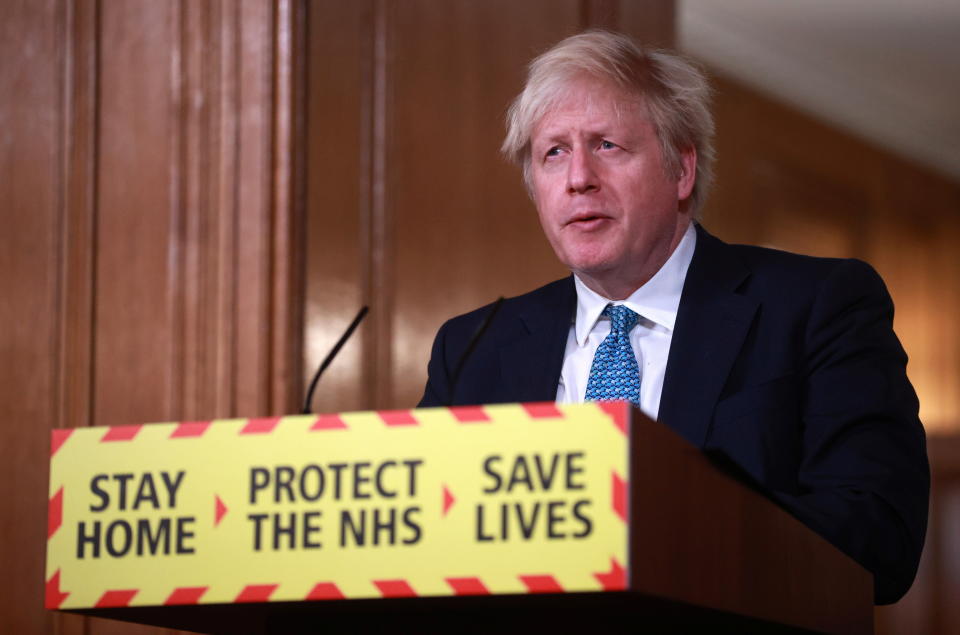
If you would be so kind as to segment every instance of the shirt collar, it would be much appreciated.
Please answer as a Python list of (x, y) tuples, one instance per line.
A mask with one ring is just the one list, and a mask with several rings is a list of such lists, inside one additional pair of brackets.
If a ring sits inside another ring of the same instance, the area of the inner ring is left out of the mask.
[(692, 222), (685, 232), (680, 242), (668, 259), (652, 278), (623, 301), (613, 301), (593, 291), (574, 273), (574, 280), (577, 293), (577, 308), (575, 322), (576, 338), (579, 346), (584, 346), (590, 333), (599, 319), (604, 308), (610, 303), (624, 305), (645, 318), (672, 331), (674, 327), (685, 277), (694, 253), (696, 242), (696, 232)]

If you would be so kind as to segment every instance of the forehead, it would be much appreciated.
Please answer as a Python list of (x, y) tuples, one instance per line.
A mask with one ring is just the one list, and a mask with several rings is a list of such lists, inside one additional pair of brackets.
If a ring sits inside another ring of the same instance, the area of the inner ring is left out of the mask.
[(562, 133), (571, 129), (590, 129), (596, 127), (607, 128), (613, 126), (642, 126), (648, 123), (647, 109), (642, 97), (628, 92), (607, 81), (582, 77), (570, 80), (561, 85), (547, 104), (544, 112), (535, 123), (531, 132), (532, 139)]

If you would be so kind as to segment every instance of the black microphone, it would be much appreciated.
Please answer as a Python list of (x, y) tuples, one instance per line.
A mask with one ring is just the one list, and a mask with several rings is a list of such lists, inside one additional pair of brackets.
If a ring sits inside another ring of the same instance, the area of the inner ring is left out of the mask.
[(352, 334), (368, 312), (368, 306), (363, 306), (347, 329), (320, 365), (310, 384), (301, 414), (307, 415), (312, 413), (311, 407), (313, 395), (321, 375), (330, 364), (342, 347)]
[(490, 325), (500, 308), (504, 300), (504, 296), (500, 296), (495, 302), (490, 312), (473, 335), (468, 345), (458, 360), (455, 370), (451, 378), (448, 403), (448, 407), (452, 406), (455, 398), (455, 393), (459, 378), (466, 361), (472, 353), (474, 349), (484, 333)]

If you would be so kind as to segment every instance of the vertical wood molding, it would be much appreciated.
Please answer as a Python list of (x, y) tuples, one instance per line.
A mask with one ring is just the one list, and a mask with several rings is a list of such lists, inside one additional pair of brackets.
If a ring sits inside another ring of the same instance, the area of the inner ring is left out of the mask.
[(374, 262), (383, 260), (374, 256), (374, 169), (375, 163), (384, 161), (385, 146), (381, 137), (379, 145), (375, 142), (377, 113), (383, 110), (382, 104), (378, 112), (376, 95), (377, 77), (384, 75), (384, 70), (378, 63), (378, 35), (382, 30), (380, 15), (384, 9), (383, 0), (370, 0), (361, 27), (360, 67), (361, 75), (359, 90), (360, 114), (358, 135), (360, 139), (358, 209), (358, 234), (359, 254), (370, 254), (370, 257), (358, 256), (361, 286), (360, 294), (362, 304), (372, 309), (368, 324), (357, 334), (362, 336), (362, 348), (360, 357), (359, 394), (361, 408), (374, 403), (377, 392), (377, 370), (376, 341), (378, 332), (374, 318), (380, 309), (374, 301)]
[(92, 354), (94, 343), (94, 300), (96, 289), (94, 277), (96, 253), (96, 175), (98, 87), (97, 71), (98, 61), (99, 0), (65, 0), (63, 4), (65, 38), (62, 112), (62, 156), (64, 192), (62, 198), (59, 267), (60, 271), (58, 316), (59, 320), (60, 358), (57, 364), (59, 389), (57, 427), (79, 427), (92, 424), (92, 390), (95, 372)]
[(255, 0), (239, 5), (238, 52), (238, 83), (237, 124), (238, 162), (235, 177), (238, 183), (237, 212), (237, 258), (235, 265), (237, 280), (237, 315), (246, 317), (236, 323), (237, 332), (235, 365), (237, 387), (236, 406), (239, 412), (264, 415), (270, 411), (268, 388), (270, 383), (269, 354), (269, 340), (265, 340), (260, 325), (268, 324), (270, 295), (267, 283), (270, 273), (268, 263), (271, 241), (271, 230), (268, 212), (270, 201), (270, 125), (263, 124), (270, 121), (271, 86), (269, 71), (272, 67), (272, 48), (269, 35), (275, 27), (270, 3), (265, 0)]
[(374, 336), (367, 339), (366, 356), (375, 379), (367, 384), (370, 388), (369, 403), (371, 408), (386, 408), (392, 401), (393, 394), (392, 353), (390, 343), (393, 333), (392, 269), (389, 265), (393, 262), (389, 247), (391, 242), (389, 198), (391, 191), (387, 161), (390, 123), (388, 118), (391, 99), (390, 82), (390, 67), (392, 40), (390, 30), (393, 4), (387, 0), (376, 0), (374, 4), (371, 124), (372, 130), (371, 179), (369, 227), (369, 304), (373, 307), (370, 331)]
[[(164, 403), (170, 418), (291, 412), (300, 390), (300, 250), (297, 243), (302, 215), (302, 182), (298, 182), (300, 112), (302, 105), (301, 1), (238, 3), (226, 1), (210, 3), (181, 2), (173, 6), (169, 57), (172, 145), (168, 163), (169, 214), (167, 296), (162, 304), (169, 310), (170, 384)], [(100, 140), (111, 133), (99, 129), (99, 1), (77, 0), (63, 4), (66, 33), (63, 100), (62, 167), (65, 185), (62, 199), (60, 323), (59, 407), (58, 426), (90, 425), (91, 421), (97, 286), (111, 283), (107, 272), (96, 273), (98, 238), (97, 190)]]
[(167, 249), (167, 268), (169, 277), (166, 307), (170, 332), (169, 339), (169, 382), (166, 420), (185, 419), (185, 378), (195, 366), (185, 359), (191, 333), (186, 318), (186, 304), (196, 278), (188, 274), (187, 267), (194, 260), (188, 241), (196, 220), (186, 215), (191, 206), (190, 196), (192, 187), (191, 171), (196, 169), (190, 141), (198, 132), (192, 124), (190, 92), (194, 57), (191, 47), (191, 27), (196, 25), (196, 20), (188, 20), (185, 0), (170, 0), (170, 27), (169, 48), (170, 62), (168, 71), (171, 108), (168, 113), (170, 136), (168, 175), (169, 203)]
[[(97, 144), (99, 0), (62, 0), (61, 5), (63, 41), (62, 62), (61, 143), (62, 183), (59, 252), (56, 259), (59, 272), (58, 288), (59, 354), (53, 364), (57, 375), (57, 416), (54, 426), (58, 428), (84, 427), (92, 424), (92, 400), (95, 369), (93, 364), (96, 249), (96, 162)], [(87, 632), (86, 617), (59, 613), (52, 622), (56, 635), (81, 635)]]
[(304, 8), (301, 0), (278, 0), (275, 6), (275, 28), (273, 130), (273, 200), (272, 215), (274, 227), (271, 318), (272, 324), (272, 381), (270, 386), (271, 412), (278, 414), (297, 412), (297, 404), (302, 393), (303, 302), (304, 192), (302, 181), (304, 88)]
[(288, 324), (291, 312), (288, 302), (293, 298), (291, 277), (294, 271), (292, 264), (295, 253), (292, 234), (293, 220), (286, 211), (291, 208), (293, 191), (293, 141), (291, 133), (295, 124), (292, 110), (294, 69), (293, 44), (295, 25), (293, 19), (294, 8), (291, 0), (277, 0), (273, 5), (273, 98), (272, 102), (271, 195), (272, 252), (274, 256), (270, 274), (270, 318), (274, 324), (271, 334), (269, 363), (271, 370), (268, 392), (270, 413), (285, 414), (284, 403), (289, 401), (289, 371), (291, 363), (286, 335), (290, 332), (283, 327)]
[(299, 326), (302, 307), (293, 237), (300, 222), (296, 216), (299, 204), (294, 198), (296, 142), (296, 95), (293, 85), (297, 78), (300, 41), (296, 37), (299, 1), (290, 0), (274, 3), (262, 0), (241, 4), (239, 17), (238, 136), (238, 235), (242, 237), (237, 249), (237, 314), (243, 318), (237, 325), (237, 391), (236, 406), (240, 412), (255, 414), (295, 412), (294, 395), (299, 392), (301, 363)]
[(185, 141), (185, 263), (183, 280), (186, 366), (182, 377), (187, 415), (210, 416), (281, 414), (294, 411), (300, 388), (301, 312), (299, 250), (296, 243), (301, 222), (301, 187), (297, 184), (298, 138), (297, 114), (301, 97), (302, 38), (297, 35), (302, 7), (300, 0), (231, 2), (227, 0), (203, 6), (187, 1), (184, 71), (186, 100), (180, 132)]
[(211, 71), (211, 103), (210, 118), (212, 160), (210, 182), (210, 206), (219, 221), (211, 233), (213, 258), (220, 264), (210, 282), (215, 299), (210, 309), (212, 317), (203, 333), (214, 342), (211, 368), (214, 398), (211, 404), (216, 413), (237, 414), (237, 344), (239, 340), (236, 320), (239, 283), (237, 276), (239, 257), (237, 249), (238, 239), (237, 206), (239, 187), (237, 172), (239, 161), (239, 126), (240, 6), (231, 0), (219, 0), (212, 5), (211, 44), (213, 48)]
[(181, 225), (177, 240), (180, 244), (179, 276), (175, 286), (179, 293), (176, 322), (179, 327), (177, 357), (181, 370), (176, 374), (179, 396), (178, 418), (198, 419), (217, 415), (222, 386), (219, 380), (217, 362), (224, 338), (229, 338), (230, 328), (218, 320), (225, 291), (221, 284), (221, 272), (230, 268), (229, 256), (221, 251), (221, 225), (231, 225), (232, 210), (218, 207), (219, 182), (218, 168), (224, 161), (218, 141), (219, 119), (227, 114), (221, 106), (220, 82), (222, 49), (221, 15), (218, 4), (180, 1), (180, 71), (178, 75), (181, 94), (179, 131), (183, 177), (180, 184)]

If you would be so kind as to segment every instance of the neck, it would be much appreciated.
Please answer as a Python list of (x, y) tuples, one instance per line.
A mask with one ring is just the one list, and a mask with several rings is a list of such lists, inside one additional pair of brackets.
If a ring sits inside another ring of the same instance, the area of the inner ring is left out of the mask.
[(596, 293), (607, 299), (617, 301), (626, 299), (631, 295), (651, 278), (652, 274), (645, 279), (639, 282), (624, 280), (613, 280), (606, 277), (595, 276), (578, 271), (577, 275), (586, 286)]

